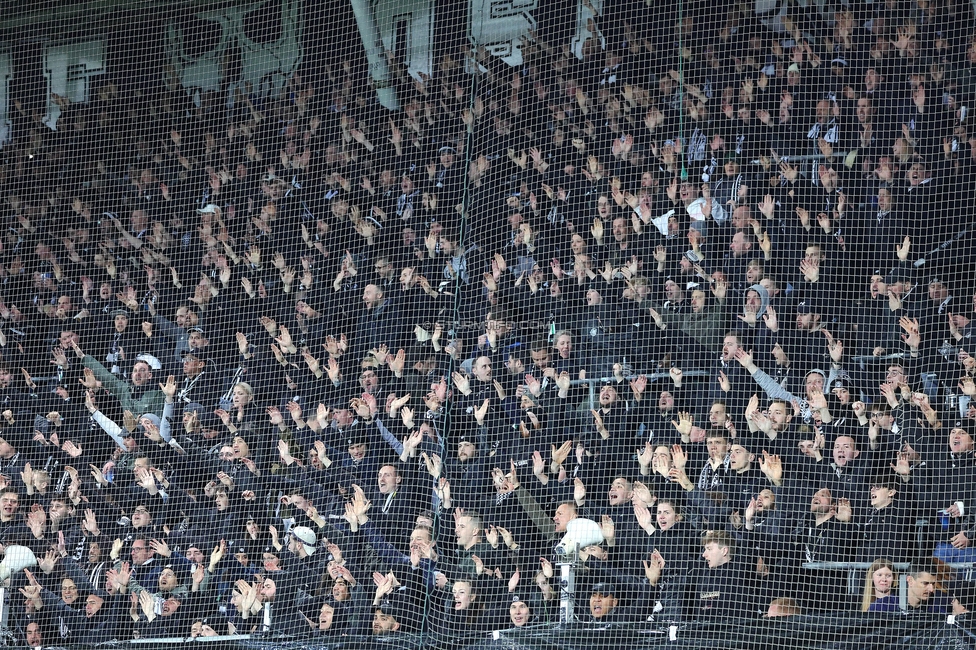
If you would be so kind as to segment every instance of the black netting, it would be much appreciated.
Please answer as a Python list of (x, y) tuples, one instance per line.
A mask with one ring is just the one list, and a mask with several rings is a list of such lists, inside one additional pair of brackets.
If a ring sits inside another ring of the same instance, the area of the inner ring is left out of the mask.
[(0, 527), (3, 641), (10, 645), (89, 647), (108, 642), (165, 645), (213, 635), (226, 647), (571, 648), (969, 648), (976, 510), (974, 317), (972, 193), (976, 150), (968, 119), (976, 88), (976, 28), (971, 4), (954, 0), (717, 3), (620, 0), (348, 0), (259, 0), (134, 3), (0, 3)]

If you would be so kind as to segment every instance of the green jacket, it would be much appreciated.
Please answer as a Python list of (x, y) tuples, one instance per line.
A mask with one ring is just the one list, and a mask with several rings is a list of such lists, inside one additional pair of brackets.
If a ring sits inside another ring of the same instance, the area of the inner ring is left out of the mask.
[(721, 352), (724, 335), (728, 328), (724, 303), (713, 302), (705, 307), (701, 313), (686, 312), (677, 314), (671, 313), (661, 313), (669, 328), (677, 328), (694, 339), (704, 348), (712, 352)]
[(95, 359), (89, 355), (85, 355), (82, 362), (85, 367), (91, 369), (104, 388), (119, 400), (124, 410), (128, 410), (137, 417), (147, 413), (151, 413), (161, 417), (164, 406), (164, 395), (159, 389), (147, 390), (137, 399), (132, 396), (133, 386), (128, 382), (120, 380)]

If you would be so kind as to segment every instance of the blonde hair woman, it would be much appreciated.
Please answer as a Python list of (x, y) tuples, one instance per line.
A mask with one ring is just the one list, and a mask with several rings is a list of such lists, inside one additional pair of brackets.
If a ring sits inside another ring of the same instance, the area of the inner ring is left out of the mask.
[(861, 611), (867, 612), (875, 601), (884, 598), (895, 595), (896, 591), (895, 586), (898, 580), (898, 576), (892, 562), (885, 558), (878, 558), (867, 569), (861, 606)]

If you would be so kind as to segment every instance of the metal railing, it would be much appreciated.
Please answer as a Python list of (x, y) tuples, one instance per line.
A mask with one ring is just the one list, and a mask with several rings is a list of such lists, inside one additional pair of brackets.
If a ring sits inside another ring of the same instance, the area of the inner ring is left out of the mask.
[[(588, 398), (590, 409), (594, 409), (597, 402), (596, 393), (596, 385), (607, 383), (615, 385), (618, 383), (618, 378), (612, 377), (607, 377), (591, 378), (572, 380), (569, 385), (574, 386), (588, 385)], [(664, 379), (670, 381), (670, 375), (665, 372), (655, 372), (635, 375), (629, 375), (623, 378), (621, 382), (629, 382), (641, 376), (645, 376), (649, 382), (651, 382)], [(709, 372), (702, 370), (689, 370), (687, 371), (682, 371), (682, 379), (705, 377), (709, 376)]]
[[(819, 162), (827, 159), (821, 152), (816, 154), (812, 154), (790, 155), (780, 156), (780, 160), (788, 163), (799, 162)], [(832, 162), (836, 160), (844, 160), (851, 153), (847, 151), (834, 151), (830, 159)], [(753, 165), (762, 165), (761, 159), (752, 159), (748, 162)], [(776, 164), (775, 159), (770, 168), (772, 169)]]

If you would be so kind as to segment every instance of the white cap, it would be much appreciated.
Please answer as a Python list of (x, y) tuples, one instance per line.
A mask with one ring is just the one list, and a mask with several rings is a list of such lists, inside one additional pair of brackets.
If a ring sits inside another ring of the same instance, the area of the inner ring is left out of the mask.
[(145, 354), (139, 354), (136, 358), (136, 362), (144, 362), (148, 364), (152, 370), (162, 370), (162, 365), (159, 359), (152, 355), (143, 353)]
[(313, 530), (303, 526), (299, 526), (292, 529), (292, 533), (302, 544), (307, 555), (311, 555), (315, 553), (316, 549), (317, 538)]

